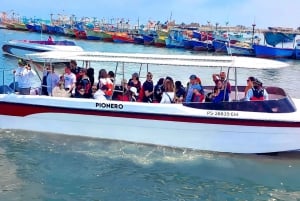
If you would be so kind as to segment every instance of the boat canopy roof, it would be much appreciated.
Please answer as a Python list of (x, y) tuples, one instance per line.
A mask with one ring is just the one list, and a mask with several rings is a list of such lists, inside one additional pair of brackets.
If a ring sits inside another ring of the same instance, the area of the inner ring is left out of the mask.
[(49, 52), (38, 53), (32, 54), (28, 54), (27, 57), (34, 60), (48, 62), (64, 62), (72, 60), (82, 61), (99, 62), (107, 62), (130, 63), (149, 64), (160, 65), (183, 66), (208, 67), (229, 67), (238, 68), (261, 69), (272, 69), (286, 67), (289, 65), (283, 62), (267, 59), (246, 57), (230, 56), (213, 56), (191, 55), (166, 55), (150, 54), (128, 53), (118, 53), (96, 52), (90, 52), (86, 51), (80, 52), (73, 52), (51, 51)]
[(289, 33), (279, 32), (267, 31), (265, 32), (264, 33), (264, 37), (266, 41), (266, 43), (275, 47), (277, 44), (284, 43), (292, 42), (296, 39), (294, 38), (298, 35), (295, 33)]

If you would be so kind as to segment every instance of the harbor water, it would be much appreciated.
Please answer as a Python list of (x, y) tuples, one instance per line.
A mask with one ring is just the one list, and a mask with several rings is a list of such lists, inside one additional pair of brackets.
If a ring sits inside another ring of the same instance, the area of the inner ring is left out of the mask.
[[(16, 130), (0, 130), (0, 200), (73, 200), (172, 200), (271, 200), (284, 200), (295, 201), (300, 200), (300, 152), (282, 153), (275, 155), (248, 155), (226, 154), (187, 150), (99, 139), (60, 135), (48, 133), (40, 133)], [(284, 88), (291, 97), (300, 98), (299, 84), (300, 62), (295, 60), (284, 60), (291, 65), (287, 68), (272, 70), (239, 70), (239, 77), (238, 84), (245, 84), (248, 76), (254, 76), (260, 78), (265, 85), (274, 85)], [(112, 52), (170, 54), (196, 54), (203, 55), (212, 53), (195, 52), (179, 49), (170, 49), (130, 44), (118, 44), (95, 41), (76, 40), (75, 42), (86, 50)], [(161, 77), (170, 76), (185, 83), (191, 73), (199, 75), (204, 85), (212, 85), (211, 74), (220, 69), (208, 69), (155, 66), (150, 66), (150, 70), (154, 75), (155, 80)], [(35, 33), (0, 30), (1, 47), (4, 41), (12, 39), (29, 40), (47, 39), (48, 36)], [(12, 79), (12, 71), (17, 65), (17, 59), (12, 57), (0, 54), (0, 68), (5, 70), (5, 78), (0, 81), (8, 84)], [(102, 68), (114, 70), (115, 66), (111, 64), (93, 64), (96, 72)], [(127, 78), (140, 67), (132, 65), (127, 67)], [(63, 37), (54, 36), (54, 40), (67, 39)], [(85, 132), (91, 125), (87, 125), (81, 131)], [(143, 132), (141, 129), (135, 132)]]

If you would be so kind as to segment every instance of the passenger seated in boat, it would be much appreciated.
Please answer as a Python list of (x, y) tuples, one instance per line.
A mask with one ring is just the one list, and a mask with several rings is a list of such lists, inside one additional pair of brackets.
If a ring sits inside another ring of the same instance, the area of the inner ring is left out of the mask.
[(154, 102), (160, 102), (162, 98), (163, 91), (164, 89), (163, 90), (164, 86), (163, 88), (164, 81), (164, 78), (160, 78), (154, 88)]
[(97, 84), (93, 84), (95, 85), (92, 85), (91, 90), (91, 98), (94, 98), (94, 94), (96, 93), (98, 89), (97, 88)]
[(111, 81), (113, 84), (115, 80), (115, 75), (113, 71), (109, 71), (108, 73), (108, 77)]
[(133, 72), (132, 77), (133, 78), (129, 79), (128, 84), (128, 89), (133, 86), (137, 88), (137, 91), (139, 94), (142, 86), (141, 83), (139, 79), (139, 75), (138, 73), (134, 73)]
[(264, 100), (268, 100), (268, 95), (267, 91), (263, 88), (263, 86), (262, 82), (257, 79), (255, 79), (253, 83), (253, 87), (250, 89), (248, 91), (245, 99), (247, 100), (245, 101), (249, 101), (252, 100), (250, 101)]
[(110, 78), (109, 78), (106, 70), (105, 69), (101, 69), (99, 70), (98, 81), (98, 89), (101, 89), (102, 86), (107, 86), (107, 91), (106, 89), (105, 96), (108, 98), (106, 99), (110, 99), (112, 98), (113, 90), (113, 83)]
[(201, 103), (205, 101), (205, 95), (200, 91), (198, 89), (194, 89), (193, 91), (193, 95), (192, 102), (197, 102)]
[(247, 86), (246, 86), (244, 91), (245, 95), (246, 98), (247, 94), (247, 93), (249, 89), (253, 88), (253, 83), (255, 80), (255, 78), (251, 76), (252, 77), (248, 77), (247, 82)]
[(106, 93), (108, 89), (109, 88), (105, 85), (104, 85), (94, 93), (93, 97), (99, 101), (106, 101), (107, 99)]
[(53, 44), (54, 40), (53, 39), (49, 34), (48, 41), (49, 42), (51, 43), (52, 42)]
[(217, 103), (225, 101), (229, 101), (229, 93), (227, 89), (226, 89), (222, 80), (218, 80), (216, 84), (216, 92), (212, 98), (212, 100), (210, 100), (214, 103)]
[(80, 72), (79, 73), (79, 81), (78, 79), (76, 83), (75, 96), (77, 98), (90, 98), (92, 93), (91, 88), (91, 83), (89, 79), (89, 78), (86, 73), (87, 73), (87, 69), (81, 68)]
[(189, 103), (192, 102), (193, 95), (194, 93), (194, 89), (196, 89), (200, 92), (202, 93), (203, 91), (203, 87), (200, 85), (199, 80), (197, 82), (197, 76), (195, 75), (191, 75), (190, 77), (190, 81), (188, 85), (187, 94), (185, 102)]
[(142, 91), (143, 93), (141, 97), (142, 101), (142, 102), (151, 103), (153, 102), (154, 88), (153, 79), (152, 81), (153, 76), (151, 72), (148, 72), (147, 74), (147, 78), (145, 82), (143, 84), (142, 89), (143, 89)]
[(164, 83), (164, 87), (165, 91), (163, 93), (162, 98), (160, 102), (161, 103), (174, 103), (175, 94), (174, 89), (175, 86), (174, 85), (173, 81), (169, 79), (167, 79)]
[(90, 67), (88, 68), (87, 69), (87, 76), (88, 76), (92, 86), (94, 85), (94, 68)]
[(182, 84), (181, 81), (176, 81), (175, 84), (175, 95), (174, 102), (177, 103), (182, 103), (185, 97), (186, 93), (185, 89)]
[(64, 80), (62, 75), (61, 77), (57, 85), (57, 86), (54, 87), (52, 91), (52, 96), (55, 97), (70, 97), (71, 94), (66, 91), (64, 87)]

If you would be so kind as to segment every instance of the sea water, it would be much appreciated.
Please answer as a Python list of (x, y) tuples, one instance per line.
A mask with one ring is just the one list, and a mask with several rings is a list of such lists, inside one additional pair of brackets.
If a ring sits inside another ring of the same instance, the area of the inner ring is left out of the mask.
[[(286, 200), (293, 201), (300, 200), (300, 152), (284, 153), (275, 156), (265, 155), (248, 155), (226, 154), (178, 149), (107, 140), (22, 131), (10, 130), (0, 130), (0, 200), (114, 200), (271, 200)], [(283, 87), (292, 97), (300, 98), (300, 93), (298, 89), (300, 66), (298, 61), (286, 60), (291, 65), (287, 68), (278, 70), (242, 71), (240, 83), (244, 83), (247, 76), (252, 75), (260, 77), (268, 85), (275, 85)], [(75, 41), (85, 49), (93, 51), (153, 53), (164, 54), (208, 54), (175, 49), (158, 48), (129, 44), (119, 44), (84, 41)], [(211, 73), (217, 69), (210, 69), (209, 73), (200, 69), (175, 67), (170, 70), (166, 70), (160, 67), (152, 67), (152, 72), (156, 77), (170, 75), (179, 80), (186, 81), (191, 73), (199, 75), (204, 82), (211, 84)], [(1, 46), (4, 40), (15, 39), (40, 39), (41, 35), (34, 33), (0, 30)], [(10, 70), (16, 68), (17, 60), (12, 57), (1, 55), (0, 67)], [(99, 68), (114, 68), (108, 65), (106, 66), (94, 66)], [(83, 132), (93, 125), (87, 125), (81, 130)], [(130, 71), (134, 72), (136, 67), (131, 65)], [(54, 36), (56, 40), (66, 38)], [(143, 132), (141, 129), (135, 132)]]

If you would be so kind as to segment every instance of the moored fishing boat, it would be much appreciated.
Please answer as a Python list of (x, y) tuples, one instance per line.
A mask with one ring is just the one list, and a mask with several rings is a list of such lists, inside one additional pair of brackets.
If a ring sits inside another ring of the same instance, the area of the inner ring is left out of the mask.
[(242, 43), (238, 42), (234, 44), (229, 44), (226, 46), (227, 50), (227, 54), (231, 55), (242, 56), (255, 56), (255, 53), (253, 48), (251, 44), (247, 43)]
[(13, 30), (26, 31), (28, 30), (25, 24), (20, 22), (11, 22), (9, 23), (4, 23), (6, 24), (6, 28)]
[[(207, 102), (202, 103), (158, 104), (135, 102), (125, 102), (113, 100), (100, 101), (93, 99), (65, 98), (32, 95), (0, 94), (0, 129), (19, 129), (53, 133), (102, 138), (132, 142), (201, 150), (238, 153), (264, 153), (296, 150), (300, 149), (300, 100), (292, 98), (281, 88), (274, 86), (265, 87), (269, 94), (269, 100), (259, 101), (244, 101), (241, 96), (244, 92), (244, 87), (234, 86), (231, 93), (231, 101), (217, 103)], [(165, 68), (177, 66), (178, 67), (202, 67), (228, 67), (228, 79), (238, 78), (238, 68), (275, 69), (286, 66), (286, 63), (263, 59), (238, 57), (220, 56), (155, 55), (147, 54), (126, 54), (91, 52), (75, 52), (71, 53), (51, 52), (29, 55), (50, 62), (54, 60), (73, 60), (112, 63), (124, 70), (124, 66), (128, 64), (140, 64), (146, 68), (152, 65), (161, 65)], [(90, 125), (83, 133), (82, 128), (87, 128), (86, 125)], [(229, 74), (230, 70), (234, 70), (233, 75)], [(204, 87), (204, 90), (210, 90), (210, 87)]]
[(167, 48), (184, 48), (184, 39), (186, 36), (184, 35), (184, 31), (180, 29), (173, 29), (169, 31), (169, 34), (167, 38), (166, 36), (165, 43)]
[(127, 32), (116, 32), (116, 33), (112, 35), (113, 42), (118, 43), (134, 43), (134, 38), (126, 33)]
[(271, 58), (293, 58), (294, 50), (293, 44), (289, 44), (294, 42), (296, 35), (296, 33), (290, 32), (285, 32), (274, 30), (274, 28), (270, 27), (269, 26), (269, 31), (265, 31), (264, 33), (265, 43), (267, 44), (262, 45), (258, 44), (254, 44), (253, 46), (256, 57)]
[(256, 57), (267, 58), (293, 58), (294, 48), (290, 48), (274, 47), (265, 45), (253, 44), (253, 47), (255, 54)]
[(87, 39), (90, 40), (101, 40), (101, 30), (96, 28), (92, 28), (94, 29), (87, 29), (86, 31)]

